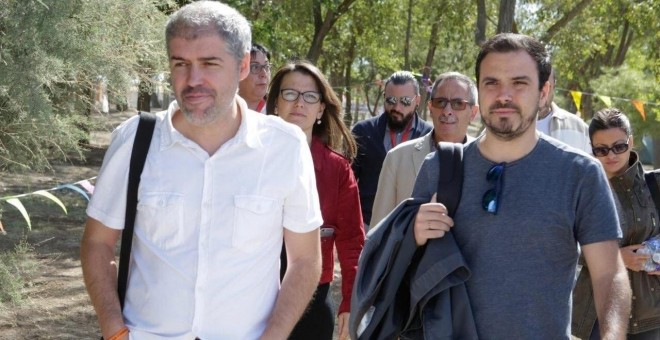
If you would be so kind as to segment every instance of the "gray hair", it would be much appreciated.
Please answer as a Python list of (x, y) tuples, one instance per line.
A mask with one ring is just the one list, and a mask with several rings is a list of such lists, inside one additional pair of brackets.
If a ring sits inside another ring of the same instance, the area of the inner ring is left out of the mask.
[(385, 83), (385, 87), (391, 83), (395, 85), (404, 85), (409, 82), (413, 84), (416, 96), (420, 94), (419, 89), (419, 84), (417, 80), (413, 74), (408, 71), (397, 71), (390, 76)]
[(179, 37), (186, 39), (194, 39), (214, 32), (225, 41), (228, 50), (239, 62), (250, 51), (251, 45), (251, 30), (249, 22), (237, 11), (231, 7), (222, 3), (214, 1), (197, 1), (182, 7), (170, 16), (166, 26), (166, 40), (168, 55), (170, 50), (170, 42), (172, 38)]
[(453, 79), (457, 81), (461, 82), (468, 86), (468, 92), (469, 96), (468, 100), (470, 105), (476, 105), (478, 98), (478, 93), (477, 88), (475, 83), (472, 79), (465, 75), (458, 72), (445, 72), (447, 73), (440, 74), (435, 81), (432, 88), (431, 96), (435, 95), (436, 90), (444, 80)]

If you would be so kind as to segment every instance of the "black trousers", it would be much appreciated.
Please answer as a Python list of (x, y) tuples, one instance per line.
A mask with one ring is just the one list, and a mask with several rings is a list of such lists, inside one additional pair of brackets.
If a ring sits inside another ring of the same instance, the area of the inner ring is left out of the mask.
[(318, 340), (332, 340), (335, 320), (335, 314), (332, 307), (332, 297), (330, 293), (330, 283), (326, 283), (318, 286), (313, 298), (304, 314), (295, 327), (288, 340), (307, 340), (311, 339)]

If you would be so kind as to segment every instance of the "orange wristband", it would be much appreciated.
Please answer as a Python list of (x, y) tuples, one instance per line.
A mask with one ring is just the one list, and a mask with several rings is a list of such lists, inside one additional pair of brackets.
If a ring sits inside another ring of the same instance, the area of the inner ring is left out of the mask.
[(129, 329), (125, 326), (117, 332), (108, 339), (109, 340), (118, 340), (122, 338), (123, 336), (128, 334), (129, 333)]

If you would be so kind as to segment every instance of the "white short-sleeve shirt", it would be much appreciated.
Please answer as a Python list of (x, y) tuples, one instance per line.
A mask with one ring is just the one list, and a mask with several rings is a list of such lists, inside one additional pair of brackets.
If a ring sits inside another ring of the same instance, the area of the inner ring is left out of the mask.
[[(307, 232), (319, 227), (322, 223), (310, 150), (300, 129), (272, 116), (266, 116), (247, 109), (245, 102), (237, 97), (242, 120), (237, 134), (211, 156), (194, 142), (184, 137), (172, 126), (172, 116), (178, 109), (176, 102), (159, 115), (139, 188), (138, 206), (124, 314), (132, 339), (194, 339), (256, 339), (262, 334), (275, 303), (279, 288), (279, 261), (284, 227), (294, 232)], [(96, 183), (95, 191), (87, 210), (89, 216), (114, 229), (123, 229), (129, 160), (138, 120), (137, 116), (128, 120), (115, 130)]]

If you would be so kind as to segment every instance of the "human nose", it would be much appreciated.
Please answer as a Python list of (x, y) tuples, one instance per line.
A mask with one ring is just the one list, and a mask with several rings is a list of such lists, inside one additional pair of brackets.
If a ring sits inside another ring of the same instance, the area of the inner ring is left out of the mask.
[(192, 87), (196, 86), (202, 83), (203, 74), (201, 69), (197, 66), (191, 65), (188, 70), (188, 74), (187, 81), (188, 85)]
[(496, 98), (496, 100), (502, 103), (506, 103), (512, 101), (511, 89), (507, 86), (501, 86), (498, 90)]

